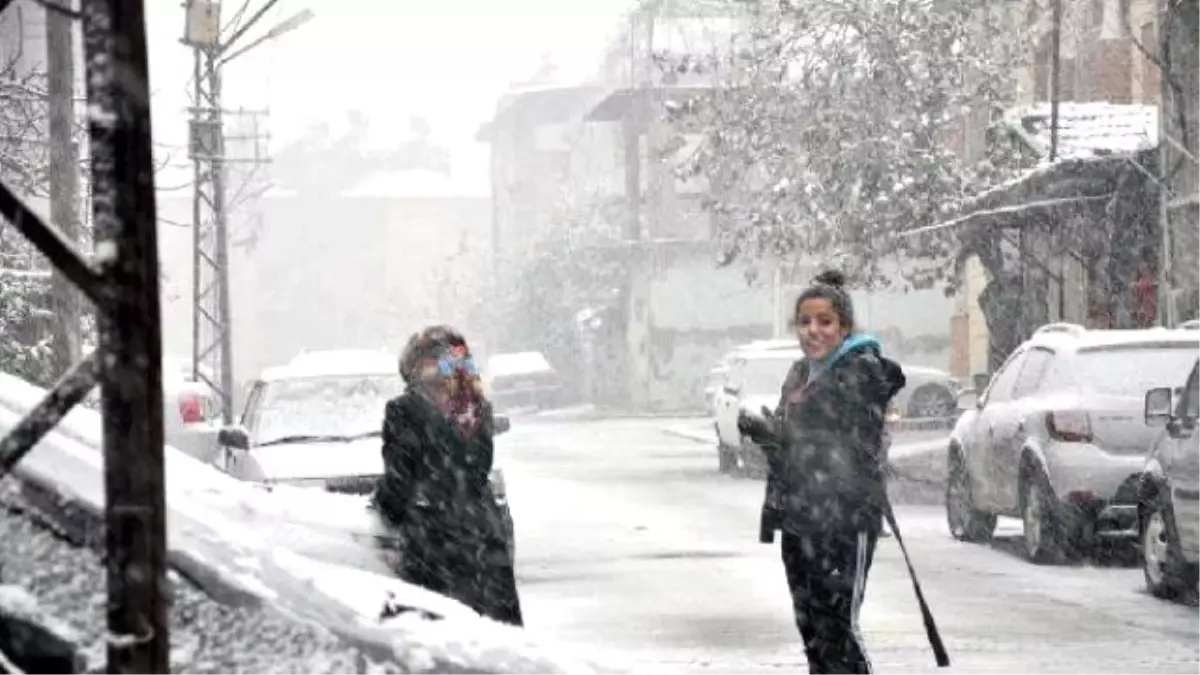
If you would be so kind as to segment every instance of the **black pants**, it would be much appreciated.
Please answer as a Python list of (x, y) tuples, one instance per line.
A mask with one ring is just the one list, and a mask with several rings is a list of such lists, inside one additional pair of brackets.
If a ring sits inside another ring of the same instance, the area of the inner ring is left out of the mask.
[(809, 535), (801, 536), (785, 532), (782, 537), (781, 552), (793, 605), (795, 620), (804, 643), (811, 673), (839, 673), (866, 674), (872, 671), (858, 628), (858, 617), (865, 592), (866, 581), (878, 534), (874, 531), (833, 530), (815, 532)]

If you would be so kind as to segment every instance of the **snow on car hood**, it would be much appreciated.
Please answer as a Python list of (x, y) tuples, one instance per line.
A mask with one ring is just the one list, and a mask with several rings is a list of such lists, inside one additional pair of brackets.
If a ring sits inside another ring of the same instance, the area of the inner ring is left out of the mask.
[(762, 408), (765, 407), (770, 410), (774, 410), (779, 402), (779, 395), (753, 395), (742, 398), (740, 402), (740, 408), (747, 413), (762, 417)]
[[(537, 643), (521, 630), (485, 619), (459, 602), (396, 579), (378, 548), (378, 540), (389, 535), (367, 509), (365, 498), (313, 490), (268, 488), (238, 481), (166, 445), (165, 452), (168, 513), (168, 559), (171, 565), (219, 597), (246, 596), (263, 600), (291, 617), (316, 623), (363, 648), (387, 650), (411, 669), (447, 672), (595, 672), (596, 666)], [(100, 417), (97, 412), (77, 407), (14, 468), (20, 478), (56, 492), (60, 503), (75, 505), (92, 514), (103, 514), (104, 488)], [(0, 434), (6, 434), (45, 394), (45, 390), (0, 372)], [(420, 612), (406, 612), (396, 619), (382, 620), (379, 614), (386, 604), (400, 604), (442, 619), (422, 618)]]
[(275, 481), (380, 475), (383, 470), (380, 437), (374, 436), (347, 442), (303, 442), (253, 447), (250, 451), (250, 456), (261, 471), (264, 480)]

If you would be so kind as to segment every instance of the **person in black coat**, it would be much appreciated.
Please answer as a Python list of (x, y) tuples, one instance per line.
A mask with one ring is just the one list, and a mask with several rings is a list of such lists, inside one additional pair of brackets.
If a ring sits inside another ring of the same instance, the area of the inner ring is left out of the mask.
[(437, 325), (412, 336), (401, 357), (400, 370), (409, 388), (404, 394), (388, 402), (384, 415), (382, 452), (385, 470), (376, 487), (374, 502), (387, 523), (401, 532), (404, 540), (399, 573), (405, 580), (458, 600), (493, 619), (515, 625), (523, 624), (514, 573), (501, 512), (488, 479), (493, 463), (494, 422), (491, 406), (484, 396), (478, 372), (465, 340), (455, 330)]
[(784, 383), (778, 408), (761, 418), (743, 416), (738, 420), (741, 431), (765, 449), (769, 471), (763, 510), (763, 541), (774, 541), (774, 530), (782, 530), (781, 554), (793, 603), (795, 620), (804, 643), (811, 673), (868, 673), (872, 670), (858, 630), (858, 617), (887, 499), (884, 472), (884, 421), (889, 402), (906, 382), (899, 365), (881, 356), (878, 340), (855, 331), (853, 308), (839, 272), (825, 272), (797, 298), (794, 323), (805, 358), (793, 365)]

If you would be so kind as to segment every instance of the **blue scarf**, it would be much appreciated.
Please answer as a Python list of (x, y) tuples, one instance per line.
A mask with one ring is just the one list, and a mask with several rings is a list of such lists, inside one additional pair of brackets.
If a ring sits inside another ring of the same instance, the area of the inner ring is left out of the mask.
[(836, 350), (825, 358), (820, 360), (811, 359), (806, 384), (810, 384), (827, 371), (851, 351), (864, 346), (872, 347), (877, 350), (881, 347), (878, 339), (868, 334), (862, 333), (853, 333), (844, 338)]

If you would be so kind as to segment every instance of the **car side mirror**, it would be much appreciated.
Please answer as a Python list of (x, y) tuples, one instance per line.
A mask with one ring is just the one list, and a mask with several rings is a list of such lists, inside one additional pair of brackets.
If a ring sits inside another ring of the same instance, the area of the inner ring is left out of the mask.
[(511, 430), (511, 423), (510, 418), (506, 415), (495, 415), (493, 420), (494, 424), (494, 434), (499, 435), (507, 432)]
[(987, 373), (977, 373), (972, 375), (972, 388), (977, 392), (982, 392), (986, 390), (990, 383), (991, 379), (991, 374)]
[(217, 439), (219, 445), (228, 448), (248, 450), (250, 445), (248, 432), (244, 427), (238, 426), (229, 426), (219, 430)]
[(962, 411), (980, 408), (980, 402), (978, 392), (973, 389), (967, 389), (960, 392), (957, 396), (957, 408)]
[(1144, 409), (1144, 418), (1147, 426), (1153, 427), (1170, 425), (1173, 415), (1173, 392), (1169, 387), (1151, 389), (1145, 394)]

